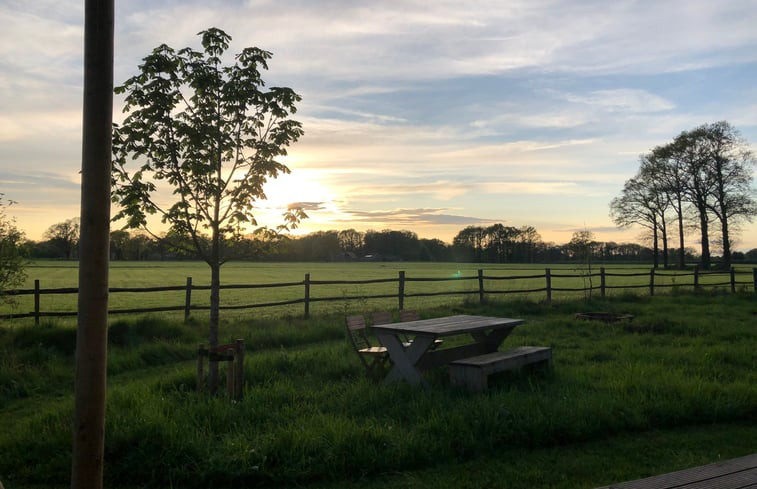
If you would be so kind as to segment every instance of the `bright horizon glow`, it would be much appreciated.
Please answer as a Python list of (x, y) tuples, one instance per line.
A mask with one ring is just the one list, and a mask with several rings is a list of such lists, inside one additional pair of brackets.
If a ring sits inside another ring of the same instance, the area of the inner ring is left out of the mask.
[[(283, 160), (293, 172), (267, 184), (268, 202), (257, 202), (255, 216), (261, 226), (277, 227), (287, 206), (299, 202), (310, 216), (294, 234), (323, 230), (407, 230), (448, 242), (465, 226), (499, 223), (515, 227), (534, 226), (545, 242), (566, 243), (576, 231), (589, 230), (601, 241), (640, 242), (641, 228), (617, 229), (609, 218), (609, 203), (638, 169), (638, 156), (698, 125), (727, 119), (757, 148), (757, 8), (742, 0), (666, 2), (620, 0), (610, 3), (593, 0), (440, 2), (407, 1), (399, 8), (390, 3), (259, 1), (251, 2), (135, 0), (116, 5), (115, 85), (136, 74), (140, 60), (159, 44), (200, 49), (198, 32), (213, 25), (232, 35), (230, 54), (252, 45), (274, 52), (263, 78), (269, 86), (290, 86), (303, 97), (294, 118), (302, 122), (305, 134)], [(0, 64), (0, 193), (19, 203), (9, 210), (29, 239), (40, 240), (49, 226), (79, 215), (80, 194), (83, 6), (72, 0), (1, 4)], [(734, 250), (757, 249), (757, 223), (744, 223), (734, 241)], [(122, 97), (115, 97), (114, 118), (122, 119)], [(689, 233), (687, 246), (698, 248), (696, 232)]]

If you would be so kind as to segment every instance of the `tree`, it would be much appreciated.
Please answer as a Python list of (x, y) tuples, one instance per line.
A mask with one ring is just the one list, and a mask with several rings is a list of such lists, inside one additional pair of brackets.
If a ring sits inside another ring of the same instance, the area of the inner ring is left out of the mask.
[[(211, 272), (209, 342), (212, 348), (218, 344), (220, 269), (225, 260), (226, 241), (241, 234), (247, 225), (257, 226), (253, 213), (256, 202), (265, 199), (264, 186), (268, 179), (290, 171), (278, 158), (287, 154), (286, 148), (303, 136), (302, 124), (288, 117), (296, 112), (295, 103), (302, 99), (292, 89), (284, 87), (266, 88), (260, 74), (273, 54), (255, 47), (244, 48), (229, 66), (221, 63), (232, 37), (216, 27), (200, 32), (203, 51), (199, 52), (188, 47), (177, 51), (164, 44), (155, 48), (139, 67), (140, 73), (116, 88), (116, 93), (125, 94), (125, 121), (113, 129), (114, 185), (113, 199), (123, 207), (114, 219), (127, 218), (127, 227), (149, 229), (147, 217), (156, 214), (175, 232), (188, 238), (194, 250), (209, 265)], [(285, 213), (286, 224), (294, 226), (305, 216), (301, 208), (292, 208)], [(217, 386), (217, 363), (211, 362), (208, 387), (214, 391)], [(177, 199), (170, 205), (161, 201), (161, 190), (173, 194)], [(127, 170), (128, 158), (141, 160), (136, 170)]]
[(69, 219), (63, 222), (55, 224), (49, 227), (45, 233), (45, 237), (49, 239), (53, 247), (58, 250), (58, 254), (60, 258), (69, 259), (74, 259), (76, 256), (76, 251), (79, 244), (80, 234), (80, 217)]
[(615, 224), (622, 227), (628, 227), (634, 225), (639, 225), (651, 232), (654, 252), (654, 268), (659, 267), (658, 248), (659, 211), (654, 194), (642, 177), (638, 176), (628, 180), (624, 185), (621, 195), (612, 200), (610, 206), (610, 216)]
[(726, 120), (701, 126), (699, 130), (704, 141), (703, 146), (707, 154), (705, 171), (711, 176), (712, 187), (711, 191), (712, 199), (707, 200), (707, 207), (717, 218), (721, 225), (721, 237), (723, 265), (727, 267), (731, 265), (731, 236), (734, 223), (740, 220), (751, 220), (757, 213), (757, 203), (752, 196), (751, 184), (752, 178), (752, 169), (757, 163), (754, 154), (749, 150), (747, 141)]
[(0, 193), (0, 299), (7, 301), (8, 297), (5, 295), (5, 291), (18, 287), (22, 284), (26, 276), (24, 268), (26, 262), (22, 252), (22, 243), (24, 239), (24, 234), (15, 226), (15, 220), (7, 215), (6, 210), (15, 202), (11, 201), (3, 201), (3, 194)]

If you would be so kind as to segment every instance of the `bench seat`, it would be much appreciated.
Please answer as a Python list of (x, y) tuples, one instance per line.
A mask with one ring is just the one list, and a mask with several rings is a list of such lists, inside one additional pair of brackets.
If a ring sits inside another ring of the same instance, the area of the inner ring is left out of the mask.
[(548, 347), (528, 346), (522, 346), (504, 351), (500, 351), (457, 360), (450, 363), (449, 368), (450, 382), (454, 385), (465, 386), (472, 391), (482, 391), (488, 388), (488, 376), (493, 373), (516, 369), (527, 365), (542, 364), (547, 367), (551, 366), (552, 356), (552, 349)]

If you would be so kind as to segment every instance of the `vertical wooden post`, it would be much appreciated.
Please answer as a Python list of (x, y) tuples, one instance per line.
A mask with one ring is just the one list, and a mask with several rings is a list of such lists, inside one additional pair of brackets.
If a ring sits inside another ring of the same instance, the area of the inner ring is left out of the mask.
[(606, 281), (605, 268), (601, 266), (600, 271), (600, 288), (601, 296), (603, 299), (606, 295)]
[(306, 273), (304, 277), (304, 318), (307, 319), (309, 318), (310, 290), (310, 273)]
[(204, 367), (205, 345), (201, 344), (198, 348), (197, 373), (197, 391), (200, 392), (204, 390)]
[(754, 292), (757, 293), (757, 267), (753, 268), (753, 278)]
[(482, 269), (478, 269), (478, 274), (479, 296), (479, 301), (482, 306), (485, 302), (484, 278)]
[(184, 322), (187, 323), (189, 319), (191, 310), (191, 303), (192, 281), (192, 277), (186, 277), (186, 286), (185, 299), (184, 318)]
[(697, 291), (699, 290), (699, 267), (695, 265), (694, 270), (694, 290)]
[(235, 393), (234, 400), (241, 401), (243, 397), (244, 381), (244, 339), (236, 339), (236, 355), (235, 362), (236, 366), (235, 379)]
[(235, 390), (236, 386), (235, 377), (235, 372), (236, 368), (235, 363), (236, 357), (235, 353), (235, 349), (229, 347), (225, 352), (227, 356), (228, 356), (232, 359), (225, 362), (227, 365), (227, 391), (230, 399), (235, 399)]
[(34, 311), (35, 325), (39, 325), (40, 321), (40, 281), (37, 279), (35, 279), (34, 284)]
[(653, 267), (650, 271), (650, 281), (649, 285), (650, 291), (650, 296), (654, 296), (655, 294), (655, 270)]
[(730, 267), (730, 278), (731, 292), (734, 293), (736, 292), (736, 286), (735, 271), (734, 267)]
[(547, 304), (551, 304), (552, 297), (551, 280), (551, 271), (548, 267), (545, 271), (546, 285), (546, 300)]
[(398, 300), (399, 310), (403, 310), (404, 308), (405, 281), (405, 271), (399, 271), (398, 286)]
[(109, 228), (110, 223), (113, 95), (114, 0), (85, 0), (84, 5), (84, 55), (81, 190), (79, 261), (78, 312), (75, 365), (75, 388), (72, 459), (71, 466), (71, 489), (99, 489), (103, 488), (105, 419), (108, 316)]

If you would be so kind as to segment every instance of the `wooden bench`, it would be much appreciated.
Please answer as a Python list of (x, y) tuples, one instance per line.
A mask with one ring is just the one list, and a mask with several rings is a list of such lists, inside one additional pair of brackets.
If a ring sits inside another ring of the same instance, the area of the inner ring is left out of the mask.
[(757, 487), (757, 454), (753, 454), (742, 457), (678, 471), (637, 480), (604, 486), (598, 489), (700, 489), (744, 489)]
[(522, 346), (505, 351), (500, 351), (462, 359), (450, 363), (449, 368), (450, 382), (454, 385), (465, 386), (471, 391), (477, 392), (487, 389), (488, 383), (488, 378), (490, 374), (519, 368), (527, 365), (542, 364), (550, 368), (552, 359), (552, 349), (548, 347)]

